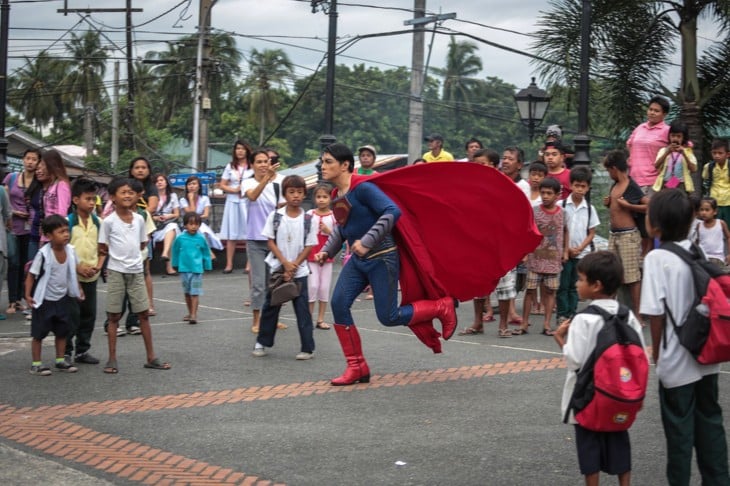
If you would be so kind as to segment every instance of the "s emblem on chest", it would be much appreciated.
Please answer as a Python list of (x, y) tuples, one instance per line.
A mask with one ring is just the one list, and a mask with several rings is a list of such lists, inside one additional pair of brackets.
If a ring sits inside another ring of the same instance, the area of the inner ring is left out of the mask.
[(335, 219), (340, 226), (344, 226), (349, 216), (351, 209), (351, 205), (345, 196), (337, 199), (333, 203), (333, 214)]

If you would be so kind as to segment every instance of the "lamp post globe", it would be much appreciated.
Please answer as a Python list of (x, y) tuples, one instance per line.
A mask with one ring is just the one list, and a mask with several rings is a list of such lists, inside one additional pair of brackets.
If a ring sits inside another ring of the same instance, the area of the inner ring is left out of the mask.
[(513, 96), (515, 100), (521, 121), (528, 129), (530, 141), (533, 141), (535, 128), (539, 126), (544, 118), (550, 103), (551, 97), (547, 92), (536, 85), (535, 77), (532, 77), (530, 85), (526, 88), (522, 89)]

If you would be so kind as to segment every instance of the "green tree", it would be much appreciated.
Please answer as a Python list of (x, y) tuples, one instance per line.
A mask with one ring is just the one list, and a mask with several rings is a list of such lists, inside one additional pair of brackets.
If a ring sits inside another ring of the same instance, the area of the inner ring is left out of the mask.
[(446, 61), (446, 68), (432, 68), (433, 72), (444, 78), (442, 99), (446, 102), (468, 106), (474, 92), (483, 81), (474, 77), (482, 70), (482, 60), (475, 53), (478, 49), (477, 45), (468, 41), (457, 42), (454, 36), (451, 36)]
[[(730, 102), (728, 42), (730, 38), (730, 0), (643, 1), (629, 0), (594, 0), (592, 5), (591, 58), (591, 77), (601, 80), (604, 87), (603, 98), (592, 96), (591, 107), (601, 102), (612, 106), (610, 123), (616, 132), (626, 131), (643, 119), (646, 101), (651, 94), (662, 93), (673, 100), (700, 151), (705, 138), (720, 123), (728, 123), (730, 115), (725, 108)], [(581, 0), (551, 0), (550, 9), (541, 15), (534, 45), (535, 52), (546, 60), (537, 62), (541, 75), (551, 82), (565, 84), (575, 91), (579, 74), (579, 61)], [(717, 24), (722, 40), (700, 57), (697, 52), (697, 21), (703, 17)], [(680, 83), (674, 87), (664, 84), (669, 69), (673, 67), (672, 56), (679, 45), (680, 52)]]
[(285, 89), (285, 82), (293, 77), (293, 66), (286, 53), (280, 49), (268, 49), (261, 51), (253, 48), (249, 61), (250, 74), (247, 79), (250, 92), (250, 112), (251, 120), (258, 118), (259, 128), (259, 145), (263, 144), (265, 137), (265, 129), (266, 123), (274, 123), (277, 103), (280, 97), (274, 87)]
[(94, 136), (93, 129), (96, 112), (106, 95), (103, 83), (103, 78), (106, 71), (106, 64), (108, 57), (106, 50), (102, 47), (99, 32), (89, 30), (80, 35), (73, 33), (70, 41), (66, 42), (66, 48), (70, 51), (71, 59), (63, 84), (68, 90), (70, 99), (84, 109), (84, 143), (87, 153), (92, 153), (94, 145)]
[(42, 137), (44, 127), (57, 117), (62, 106), (61, 93), (58, 89), (59, 82), (63, 77), (63, 63), (57, 58), (49, 54), (44, 49), (33, 59), (26, 57), (26, 63), (12, 74), (9, 80), (8, 104), (23, 117), (26, 122), (31, 124)]

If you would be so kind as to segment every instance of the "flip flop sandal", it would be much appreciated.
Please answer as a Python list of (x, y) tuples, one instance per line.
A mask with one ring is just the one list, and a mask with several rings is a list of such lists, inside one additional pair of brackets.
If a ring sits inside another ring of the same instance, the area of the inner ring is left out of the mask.
[(192, 319), (189, 319), (188, 324), (193, 325), (197, 324), (197, 321), (198, 320), (190, 318)]
[(103, 369), (103, 372), (107, 374), (117, 374), (119, 370), (118, 369), (117, 361), (115, 360), (109, 360), (105, 365)]
[(472, 327), (468, 327), (458, 332), (458, 335), (463, 336), (467, 335), (471, 335), (484, 334), (484, 332), (483, 328), (481, 329), (476, 329)]
[(158, 358), (156, 358), (151, 361), (145, 363), (143, 366), (148, 369), (164, 370), (168, 370), (172, 368), (170, 364), (165, 362), (165, 363), (161, 362)]
[(495, 321), (495, 317), (492, 315), (486, 315), (482, 317), (482, 322), (491, 322)]
[(498, 337), (501, 338), (510, 338), (513, 336), (512, 332), (508, 329), (499, 329), (498, 333)]
[(512, 334), (515, 336), (524, 335), (528, 334), (528, 330), (526, 329), (519, 328), (519, 329), (512, 330)]
[(552, 336), (555, 334), (553, 330), (549, 329), (543, 329), (542, 333), (540, 334), (547, 336)]
[(182, 318), (182, 319), (185, 323), (186, 322), (190, 320), (190, 315), (187, 315)]
[(316, 326), (316, 328), (326, 330), (330, 329), (330, 325), (326, 323), (323, 321), (317, 321)]
[(155, 310), (156, 309), (149, 309), (148, 312), (148, 316), (156, 316), (157, 314)]

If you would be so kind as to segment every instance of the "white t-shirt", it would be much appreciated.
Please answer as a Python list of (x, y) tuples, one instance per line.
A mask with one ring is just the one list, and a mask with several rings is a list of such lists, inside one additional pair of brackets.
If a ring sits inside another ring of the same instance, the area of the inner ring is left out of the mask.
[[(670, 310), (678, 326), (682, 324), (695, 297), (692, 275), (689, 266), (678, 256), (666, 250), (655, 249), (645, 256), (642, 282), (640, 312), (649, 316), (665, 315), (665, 302)], [(651, 345), (659, 347), (659, 355), (656, 370), (657, 375), (665, 388), (674, 388), (696, 382), (706, 375), (719, 373), (720, 365), (702, 365), (697, 362), (688, 350), (681, 345), (673, 328), (670, 318), (666, 314), (664, 331), (667, 346), (664, 348), (664, 339)], [(690, 249), (689, 239), (677, 243), (685, 249)]]
[[(577, 207), (570, 195), (565, 200), (558, 202), (559, 205), (564, 208), (569, 234), (569, 247), (573, 248), (579, 247), (587, 235), (588, 228), (596, 228), (600, 223), (595, 207), (591, 204), (590, 211), (590, 221), (588, 221), (588, 204), (585, 197)], [(579, 254), (577, 258), (582, 258), (590, 252), (590, 245)]]
[(50, 257), (48, 261), (47, 271), (49, 275), (46, 286), (44, 301), (58, 301), (67, 295), (69, 283), (68, 280), (68, 269), (69, 257), (67, 253), (66, 257), (66, 261), (63, 263), (58, 262), (54, 252), (50, 252)]
[[(253, 169), (244, 169), (240, 166), (239, 169), (234, 169), (229, 162), (225, 168), (221, 178), (228, 181), (229, 186), (233, 189), (240, 188), (242, 181), (253, 175)], [(243, 200), (238, 193), (226, 193), (226, 200), (237, 204)]]
[[(316, 246), (318, 241), (317, 236), (318, 229), (311, 225), (305, 241), (304, 230), (304, 210), (295, 218), (289, 217), (286, 213), (286, 207), (275, 211), (282, 215), (276, 237), (276, 243), (283, 256), (290, 261), (294, 261), (301, 252), (305, 246)], [(275, 212), (272, 211), (269, 215), (264, 226), (262, 233), (267, 239), (275, 239), (273, 224)], [(265, 260), (272, 270), (274, 271), (280, 268), (281, 264), (271, 251), (270, 251)], [(294, 278), (306, 277), (310, 271), (306, 258), (299, 266)]]
[[(248, 200), (247, 234), (246, 239), (251, 240), (265, 241), (269, 238), (261, 233), (270, 213), (275, 210), (278, 204), (285, 203), (282, 186), (283, 176), (277, 175), (274, 181), (267, 184), (259, 196), (255, 201)], [(254, 177), (243, 180), (241, 192), (244, 196), (247, 191), (255, 188), (260, 184)], [(277, 201), (274, 188), (274, 184), (278, 184), (279, 190), (279, 197)]]
[[(210, 200), (208, 196), (204, 195), (199, 195), (197, 198), (195, 211), (201, 216), (204, 212), (205, 208), (210, 206)], [(181, 208), (187, 211), (190, 205), (186, 198), (181, 198), (179, 202)]]
[(115, 211), (102, 221), (99, 233), (99, 243), (108, 245), (108, 269), (123, 273), (143, 273), (143, 259), (139, 244), (148, 242), (144, 218), (135, 212), (131, 213), (133, 218), (131, 223), (124, 222)]
[(531, 190), (530, 185), (528, 181), (524, 179), (520, 179), (516, 184), (523, 192), (529, 201), (531, 201)]
[[(564, 417), (574, 390), (577, 378), (577, 373), (589, 359), (596, 346), (597, 336), (604, 324), (603, 318), (599, 315), (577, 313), (572, 319), (567, 336), (566, 344), (563, 348), (563, 353), (566, 361), (567, 375), (563, 390), (561, 403), (562, 417)], [(597, 305), (612, 314), (616, 313), (619, 307), (617, 301), (613, 299), (599, 299), (591, 302), (592, 305)], [(629, 324), (638, 334), (643, 348), (645, 348), (645, 342), (641, 326), (633, 312), (629, 310)], [(572, 424), (577, 423), (572, 412), (568, 422)]]

